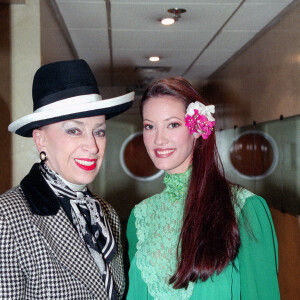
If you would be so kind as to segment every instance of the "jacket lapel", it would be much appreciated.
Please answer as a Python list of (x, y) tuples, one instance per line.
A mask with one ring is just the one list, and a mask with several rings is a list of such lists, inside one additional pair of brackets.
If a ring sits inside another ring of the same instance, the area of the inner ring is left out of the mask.
[[(32, 220), (35, 226), (36, 226), (48, 245), (62, 265), (68, 270), (80, 281), (95, 295), (99, 298), (104, 292), (106, 293), (105, 287), (100, 272), (93, 259), (87, 250), (84, 244), (70, 222), (63, 209), (59, 209), (58, 213), (53, 216), (45, 216), (33, 215)], [(100, 290), (102, 290), (100, 295)]]
[(32, 212), (32, 221), (44, 238), (47, 244), (56, 256), (62, 265), (67, 269), (90, 290), (94, 295), (103, 300), (103, 294), (107, 295), (100, 271), (86, 247), (83, 241), (82, 241), (66, 215), (54, 193), (42, 177), (39, 171), (39, 165), (35, 164), (28, 175), (24, 177), (20, 184)]

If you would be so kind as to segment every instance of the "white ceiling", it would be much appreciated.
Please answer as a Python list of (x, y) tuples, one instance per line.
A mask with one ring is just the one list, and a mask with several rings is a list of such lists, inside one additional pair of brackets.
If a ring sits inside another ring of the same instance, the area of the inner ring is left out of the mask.
[[(142, 86), (159, 77), (183, 76), (189, 80), (196, 81), (204, 79), (208, 77), (254, 38), (260, 32), (275, 23), (281, 14), (285, 12), (293, 1), (287, 0), (248, 0), (244, 1), (226, 0), (191, 0), (187, 1), (169, 0), (162, 1), (130, 0), (93, 1), (81, 0), (56, 0), (56, 4), (63, 19), (67, 30), (79, 58), (85, 59), (90, 65), (97, 77), (100, 86)], [(164, 26), (159, 22), (163, 17), (172, 16), (167, 10), (174, 7), (187, 9), (185, 14), (172, 26)], [(153, 55), (160, 56), (161, 60), (156, 63), (149, 62), (148, 57)]]

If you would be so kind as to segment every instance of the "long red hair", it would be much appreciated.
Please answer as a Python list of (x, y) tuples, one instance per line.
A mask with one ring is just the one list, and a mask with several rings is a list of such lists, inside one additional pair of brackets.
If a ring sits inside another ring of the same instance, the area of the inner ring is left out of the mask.
[[(169, 279), (174, 288), (187, 288), (190, 281), (194, 282), (198, 280), (205, 281), (216, 272), (218, 274), (231, 262), (236, 258), (240, 244), (240, 239), (238, 227), (233, 205), (230, 184), (225, 177), (223, 167), (217, 149), (214, 130), (206, 141), (200, 137), (196, 141), (193, 152), (192, 165), (192, 173), (184, 210), (183, 222), (177, 248), (177, 259), (178, 263), (176, 273)], [(181, 77), (173, 77), (158, 80), (148, 87), (144, 93), (141, 104), (141, 114), (143, 110), (143, 104), (150, 98), (167, 95), (175, 97), (183, 101), (186, 107), (192, 102), (198, 101), (206, 105), (208, 104), (191, 85), (190, 83)]]

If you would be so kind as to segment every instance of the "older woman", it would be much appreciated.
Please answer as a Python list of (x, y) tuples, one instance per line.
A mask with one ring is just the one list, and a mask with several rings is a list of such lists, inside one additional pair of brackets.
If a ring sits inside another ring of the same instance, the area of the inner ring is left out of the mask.
[(33, 92), (34, 112), (15, 121), (9, 126), (9, 130), (25, 137), (32, 137), (40, 154), (41, 162), (33, 165), (32, 169), (19, 185), (0, 196), (0, 299), (121, 299), (124, 291), (124, 278), (119, 218), (113, 208), (107, 203), (90, 192), (86, 185), (93, 181), (101, 166), (106, 146), (106, 120), (128, 109), (132, 103), (135, 94), (131, 93), (112, 99), (102, 100), (93, 74), (84, 60), (72, 60), (53, 63), (43, 66), (36, 72), (33, 83)]

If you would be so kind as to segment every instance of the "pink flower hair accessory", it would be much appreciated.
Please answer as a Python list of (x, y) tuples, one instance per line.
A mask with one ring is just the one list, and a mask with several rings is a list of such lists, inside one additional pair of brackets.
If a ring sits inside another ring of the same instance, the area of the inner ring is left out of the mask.
[(185, 117), (185, 121), (186, 121), (185, 125), (189, 128), (191, 134), (195, 135), (194, 136), (199, 132), (203, 139), (207, 139), (213, 130), (213, 128), (215, 124), (215, 120), (212, 114), (215, 113), (215, 107), (214, 105), (210, 105), (206, 106), (200, 102), (196, 101), (197, 102), (190, 103), (188, 107), (187, 106), (187, 111)]

